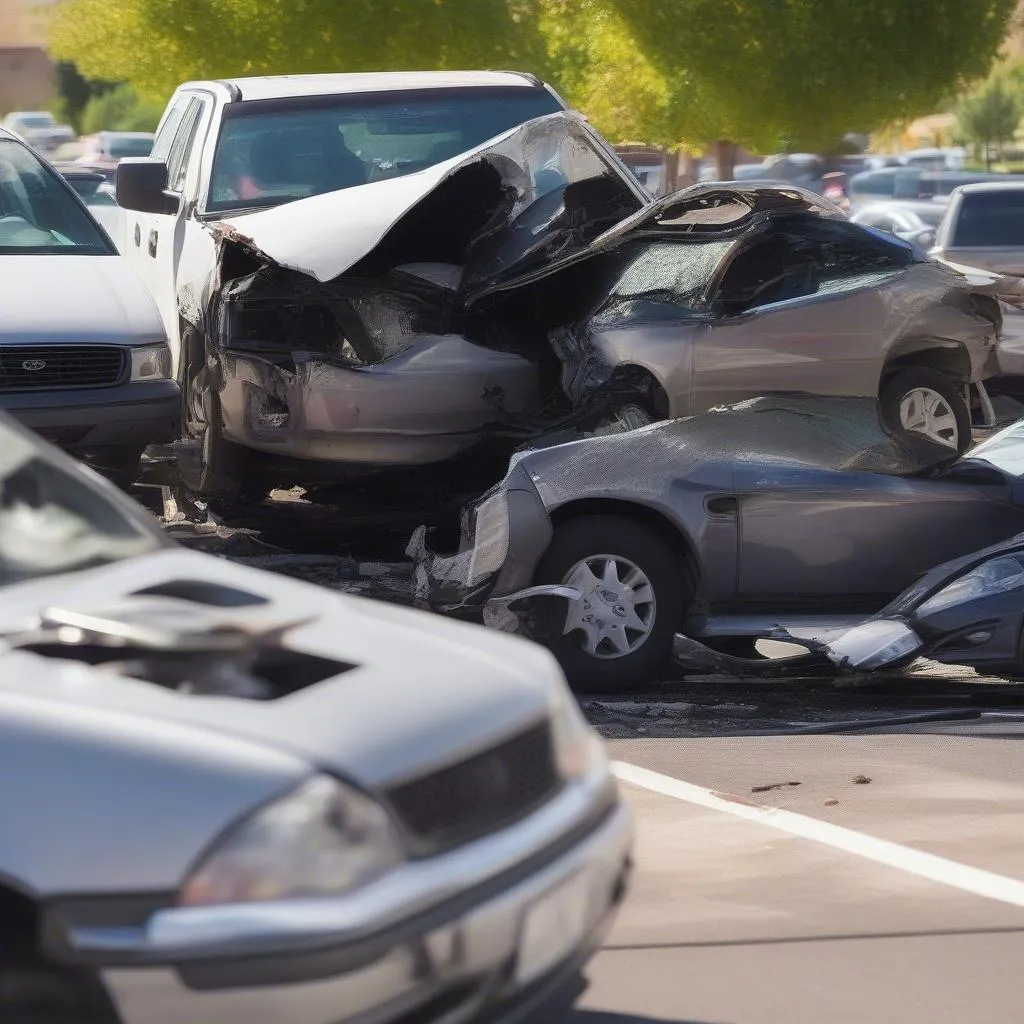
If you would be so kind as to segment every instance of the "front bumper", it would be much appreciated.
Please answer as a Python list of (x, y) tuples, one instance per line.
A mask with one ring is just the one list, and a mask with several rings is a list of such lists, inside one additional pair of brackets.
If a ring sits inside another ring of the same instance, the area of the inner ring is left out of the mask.
[[(382, 944), (382, 936), (337, 948), (318, 947), (296, 954), (293, 933), (284, 934), (280, 954), (269, 948), (249, 958), (220, 961), (215, 957), (188, 964), (170, 955), (166, 965), (104, 968), (101, 975), (125, 1024), (177, 1024), (188, 1020), (223, 1024), (347, 1024), (387, 1024), (415, 1020), (415, 1024), (536, 1021), (538, 1010), (554, 997), (600, 944), (627, 884), (632, 838), (631, 816), (625, 806), (616, 802), (582, 838), (502, 889), (461, 906), (457, 900), (422, 918), (416, 927)], [(516, 966), (523, 944), (524, 920), (530, 911), (580, 878), (589, 896), (580, 930), (556, 963), (535, 978), (516, 981)]]
[(132, 383), (102, 388), (0, 393), (0, 407), (46, 439), (73, 453), (110, 449), (141, 452), (149, 444), (171, 441), (176, 435), (180, 414), (180, 392), (176, 381), (163, 380)]

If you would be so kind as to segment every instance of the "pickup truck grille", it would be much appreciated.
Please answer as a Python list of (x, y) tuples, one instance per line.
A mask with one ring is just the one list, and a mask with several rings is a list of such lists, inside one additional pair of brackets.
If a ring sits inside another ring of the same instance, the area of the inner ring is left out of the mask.
[(0, 346), (0, 392), (62, 388), (84, 388), (109, 386), (119, 384), (124, 374), (126, 361), (123, 349), (113, 346)]
[(432, 774), (391, 789), (386, 795), (397, 817), (415, 843), (427, 852), (436, 853), (497, 830), (524, 816), (552, 796), (560, 784), (555, 765), (549, 724), (545, 721), (488, 750)]

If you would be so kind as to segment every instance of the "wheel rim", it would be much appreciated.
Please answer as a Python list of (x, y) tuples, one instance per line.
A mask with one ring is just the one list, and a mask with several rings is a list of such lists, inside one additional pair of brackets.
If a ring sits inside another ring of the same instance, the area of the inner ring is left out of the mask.
[(654, 589), (647, 575), (635, 563), (621, 556), (598, 554), (579, 561), (564, 577), (563, 583), (581, 590), (581, 597), (569, 604), (562, 635), (578, 634), (581, 648), (592, 657), (608, 660), (624, 657), (635, 652), (646, 642), (653, 628), (656, 610)]
[(201, 371), (189, 373), (187, 383), (183, 421), (185, 440), (200, 441), (200, 463), (204, 468), (210, 464), (211, 444), (209, 394), (208, 390), (200, 387)]
[(959, 430), (954, 411), (945, 397), (931, 388), (919, 387), (906, 393), (900, 403), (900, 422), (904, 429), (922, 434), (936, 442), (955, 449), (959, 448)]

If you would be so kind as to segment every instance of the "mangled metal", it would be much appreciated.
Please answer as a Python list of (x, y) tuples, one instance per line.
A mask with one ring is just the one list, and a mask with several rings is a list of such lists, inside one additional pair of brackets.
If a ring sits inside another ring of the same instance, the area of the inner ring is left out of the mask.
[[(1022, 427), (1015, 427), (963, 457), (921, 435), (887, 429), (873, 400), (784, 394), (752, 400), (697, 416), (520, 451), (502, 481), (485, 496), (488, 507), (504, 507), (500, 545), (495, 543), (476, 507), (464, 510), (459, 548), (432, 551), (430, 532), (422, 529), (408, 552), (416, 564), (419, 600), (439, 610), (478, 610), (490, 624), (547, 641), (554, 621), (558, 635), (573, 635), (575, 620), (572, 574), (547, 578), (539, 571), (557, 538), (580, 521), (594, 521), (593, 556), (617, 556), (621, 523), (634, 524), (658, 539), (657, 550), (672, 559), (672, 576), (658, 585), (679, 588), (656, 599), (665, 607), (681, 603), (685, 614), (671, 624), (665, 658), (677, 633), (676, 650), (690, 669), (765, 677), (830, 665), (825, 645), (879, 609), (934, 565), (968, 554), (981, 538), (997, 541), (1024, 531), (1024, 487), (1019, 474)], [(719, 640), (766, 637), (804, 646), (810, 655), (770, 665), (722, 649)]]
[[(1001, 319), (996, 298), (1024, 301), (1024, 285), (944, 267), (898, 241), (849, 224), (834, 205), (795, 186), (697, 186), (656, 202), (646, 199), (581, 118), (568, 112), (539, 118), (477, 148), (420, 172), (350, 187), (212, 223), (219, 269), (200, 332), (219, 374), (196, 387), (216, 390), (220, 407), (212, 411), (224, 439), (268, 455), (287, 457), (296, 484), (336, 466), (339, 473), (444, 462), (490, 437), (517, 443), (568, 429), (586, 437), (618, 421), (678, 417), (777, 390), (878, 397), (894, 374), (918, 365), (940, 370), (951, 383), (944, 400), (961, 403), (957, 390), (990, 374)], [(963, 447), (963, 411), (953, 443)]]

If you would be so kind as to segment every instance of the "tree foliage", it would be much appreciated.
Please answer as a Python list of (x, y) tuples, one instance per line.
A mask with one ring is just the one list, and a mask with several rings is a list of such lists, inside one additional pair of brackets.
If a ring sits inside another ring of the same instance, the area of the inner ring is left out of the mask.
[(95, 96), (88, 101), (81, 119), (81, 130), (83, 134), (91, 134), (102, 130), (123, 131), (155, 131), (164, 107), (164, 103), (140, 98), (130, 85), (122, 85)]
[(1017, 0), (482, 0), (61, 0), (51, 27), (51, 46), (59, 57), (75, 61), (85, 76), (126, 80), (142, 92), (162, 97), (183, 80), (248, 74), (475, 67), (520, 68), (547, 77), (611, 139), (678, 145), (730, 140), (765, 153), (785, 148), (830, 150), (852, 129), (865, 131), (930, 112), (946, 95), (987, 74)]
[(958, 90), (987, 73), (1005, 32), (1017, 0), (707, 0), (660, 0), (656, 3), (638, 3), (634, 0), (609, 0), (638, 45), (664, 77), (674, 76), (684, 67), (689, 78), (700, 83), (719, 137), (742, 143), (757, 151), (833, 149), (849, 129), (864, 131), (931, 112), (952, 87)]
[(74, 60), (84, 75), (128, 81), (143, 93), (164, 96), (184, 80), (266, 74), (474, 67), (543, 68), (545, 49), (539, 30), (537, 0), (206, 0), (65, 0), (56, 7), (50, 27), (51, 48), (58, 57)]
[(991, 143), (1000, 144), (1013, 138), (1021, 119), (1021, 109), (1019, 96), (1007, 83), (1002, 75), (993, 76), (980, 87), (963, 98), (956, 111), (957, 123), (961, 136), (982, 147), (987, 165), (991, 167)]

